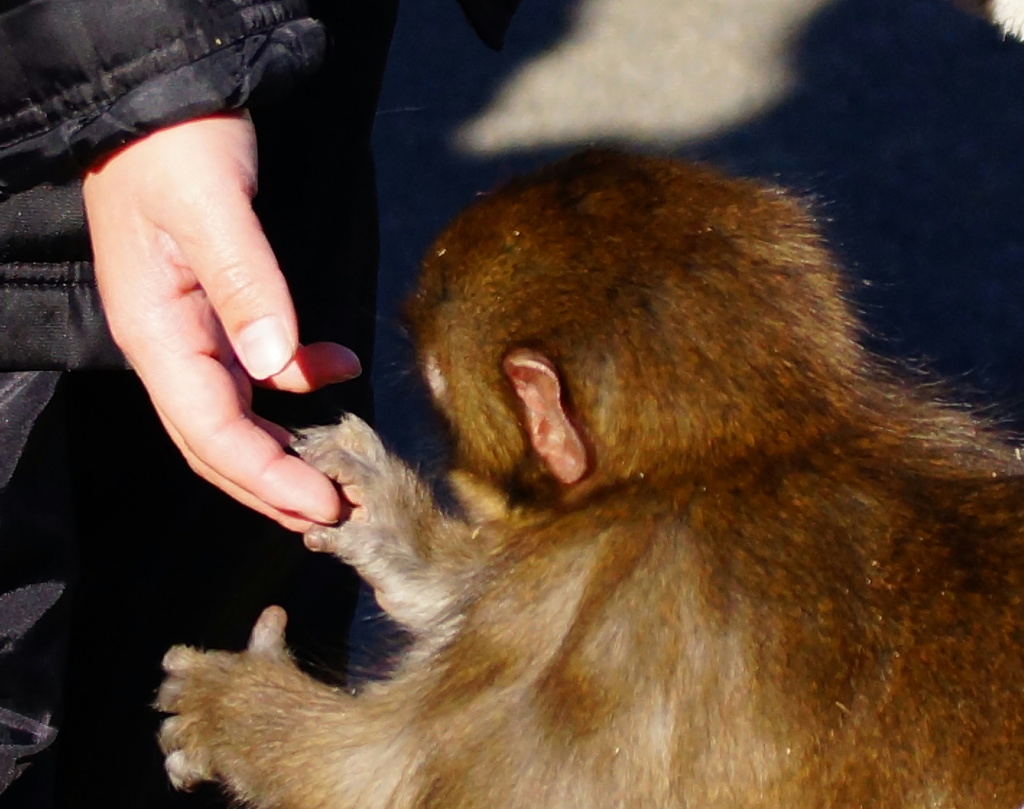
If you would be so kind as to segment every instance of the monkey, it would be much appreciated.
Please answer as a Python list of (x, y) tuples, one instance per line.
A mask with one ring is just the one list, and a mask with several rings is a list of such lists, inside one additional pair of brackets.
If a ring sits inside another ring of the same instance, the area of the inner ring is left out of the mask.
[(450, 483), (460, 508), (439, 509), (426, 483), (355, 417), (301, 435), (296, 451), (336, 481), (352, 509), (345, 521), (308, 531), (306, 545), (353, 565), (412, 640), (390, 677), (352, 690), (323, 684), (300, 671), (282, 640), (286, 617), (279, 607), (266, 608), (244, 652), (171, 648), (156, 706), (169, 714), (159, 734), (170, 779), (180, 789), (215, 780), (240, 802), (262, 808), (475, 809), (657, 807), (667, 809), (1017, 809), (1024, 804), (1024, 474), (1009, 436), (869, 350), (844, 276), (806, 202), (778, 188), (666, 157), (593, 149), (571, 156), (480, 197), (444, 229), (428, 252), (406, 311), (419, 365), (450, 441)]

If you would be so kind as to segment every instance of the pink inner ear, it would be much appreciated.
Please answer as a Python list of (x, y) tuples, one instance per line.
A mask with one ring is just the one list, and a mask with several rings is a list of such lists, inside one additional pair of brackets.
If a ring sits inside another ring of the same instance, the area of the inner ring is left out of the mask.
[(504, 360), (503, 367), (523, 407), (525, 425), (529, 434), (531, 445), (557, 480), (566, 485), (576, 484), (590, 470), (585, 445), (565, 409), (561, 394), (561, 384), (557, 371), (547, 358), (534, 351), (520, 349), (510, 353)]

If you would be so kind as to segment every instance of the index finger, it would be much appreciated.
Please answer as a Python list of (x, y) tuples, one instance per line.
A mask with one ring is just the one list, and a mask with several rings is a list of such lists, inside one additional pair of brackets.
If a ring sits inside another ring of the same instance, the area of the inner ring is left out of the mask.
[[(165, 373), (147, 385), (161, 417), (180, 438), (186, 456), (195, 468), (195, 460), (209, 469), (198, 471), (217, 485), (223, 485), (214, 478), (220, 477), (272, 509), (305, 517), (315, 522), (328, 524), (337, 521), (341, 512), (340, 499), (334, 485), (323, 475), (300, 459), (286, 453), (281, 443), (259, 424), (243, 401), (228, 369), (212, 356), (198, 355), (188, 360), (187, 377)], [(166, 381), (190, 377), (193, 383), (186, 388)]]

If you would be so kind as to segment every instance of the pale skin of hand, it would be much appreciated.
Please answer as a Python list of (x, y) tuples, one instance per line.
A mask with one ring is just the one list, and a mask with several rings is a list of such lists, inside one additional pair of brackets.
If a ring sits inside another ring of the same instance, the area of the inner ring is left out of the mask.
[(341, 517), (341, 501), (333, 484), (318, 471), (283, 450), (290, 437), (285, 429), (253, 414), (250, 406), (253, 383), (301, 394), (358, 375), (360, 362), (349, 349), (333, 343), (299, 345), (296, 316), (288, 288), (250, 203), (256, 189), (256, 140), (249, 116), (239, 113), (203, 118), (163, 129), (130, 144), (86, 173), (83, 192), (94, 253), (97, 283), (112, 334), (146, 388), (168, 434), (197, 473), (232, 496), (294, 531), (305, 531), (313, 522), (329, 524)]

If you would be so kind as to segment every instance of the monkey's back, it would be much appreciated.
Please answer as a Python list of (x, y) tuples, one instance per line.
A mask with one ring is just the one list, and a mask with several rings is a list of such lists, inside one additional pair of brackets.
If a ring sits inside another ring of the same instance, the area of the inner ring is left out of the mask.
[(880, 478), (869, 468), (857, 480), (846, 467), (832, 479), (825, 468), (781, 473), (755, 494), (748, 485), (684, 488), (669, 497), (634, 484), (605, 495), (604, 502), (522, 531), (467, 614), (467, 624), (441, 657), (427, 725), (441, 735), (425, 772), (440, 806), (559, 806), (1014, 807), (1024, 800), (1023, 596), (1024, 481), (1019, 478), (948, 480)]
[(709, 615), (724, 627), (748, 627), (746, 657), (753, 672), (752, 691), (769, 732), (796, 762), (799, 775), (782, 790), (788, 806), (931, 806), (1018, 807), (1024, 799), (1024, 679), (1024, 477), (1006, 476), (1004, 466), (982, 475), (972, 462), (966, 474), (928, 474), (888, 453), (878, 462), (853, 459), (833, 449), (828, 460), (776, 471), (760, 481), (702, 493), (689, 518), (705, 559)]

